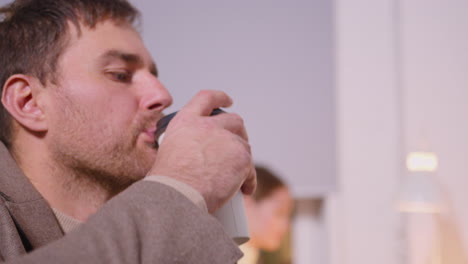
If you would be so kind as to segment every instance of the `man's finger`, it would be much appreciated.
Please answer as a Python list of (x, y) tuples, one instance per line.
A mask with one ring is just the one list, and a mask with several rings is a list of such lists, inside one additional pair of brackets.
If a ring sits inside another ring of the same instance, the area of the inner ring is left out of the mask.
[(256, 172), (255, 167), (252, 166), (251, 172), (249, 174), (247, 178), (244, 182), (241, 188), (241, 189), (244, 194), (251, 195), (255, 192), (257, 183)]
[(234, 113), (223, 113), (218, 115), (209, 117), (213, 119), (216, 123), (225, 129), (239, 136), (246, 141), (248, 141), (248, 136), (245, 128), (243, 119), (238, 115)]
[(233, 102), (231, 98), (225, 93), (221, 91), (208, 90), (204, 90), (197, 93), (181, 110), (181, 112), (190, 112), (202, 116), (209, 116), (213, 110), (213, 109), (223, 107), (227, 107), (231, 106)]

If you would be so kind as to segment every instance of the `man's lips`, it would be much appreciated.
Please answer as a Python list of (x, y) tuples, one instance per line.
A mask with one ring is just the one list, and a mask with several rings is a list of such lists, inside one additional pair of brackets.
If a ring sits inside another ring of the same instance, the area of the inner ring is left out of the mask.
[(161, 113), (158, 117), (159, 118), (148, 118), (142, 123), (147, 124), (146, 126), (142, 127), (141, 134), (144, 135), (143, 138), (145, 142), (152, 144), (154, 144), (154, 134), (156, 130), (156, 125), (158, 120), (162, 118), (163, 115)]
[(154, 140), (154, 132), (156, 131), (156, 127), (154, 126), (153, 128), (147, 129), (143, 132), (152, 140), (153, 142)]

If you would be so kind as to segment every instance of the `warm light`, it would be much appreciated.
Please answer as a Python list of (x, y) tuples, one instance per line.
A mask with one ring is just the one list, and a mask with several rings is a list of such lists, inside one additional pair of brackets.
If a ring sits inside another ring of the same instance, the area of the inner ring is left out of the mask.
[(406, 202), (402, 201), (404, 202), (400, 202), (397, 206), (398, 211), (402, 212), (413, 213), (425, 213), (432, 214), (441, 213), (442, 211), (441, 205), (437, 204), (433, 204), (421, 202), (422, 203), (414, 202)]
[(407, 159), (407, 166), (408, 170), (414, 172), (423, 171), (427, 171), (432, 172), (436, 170), (438, 166), (438, 162), (437, 157), (435, 153), (427, 152), (413, 152), (408, 154)]

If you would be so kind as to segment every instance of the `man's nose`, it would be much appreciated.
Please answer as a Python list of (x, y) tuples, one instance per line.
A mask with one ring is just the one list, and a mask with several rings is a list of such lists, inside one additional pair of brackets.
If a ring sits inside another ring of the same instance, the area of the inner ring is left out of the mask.
[(157, 77), (152, 76), (146, 79), (142, 85), (142, 95), (140, 103), (140, 108), (143, 110), (157, 111), (161, 111), (171, 105), (173, 101), (172, 97), (168, 91), (165, 87), (160, 81)]

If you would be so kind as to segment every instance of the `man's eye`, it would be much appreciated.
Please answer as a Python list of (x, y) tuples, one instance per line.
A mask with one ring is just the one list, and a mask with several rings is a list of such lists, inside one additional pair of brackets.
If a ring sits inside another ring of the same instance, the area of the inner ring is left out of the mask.
[(119, 82), (127, 83), (131, 82), (132, 76), (133, 75), (129, 72), (109, 72), (107, 73), (111, 78), (113, 80)]

